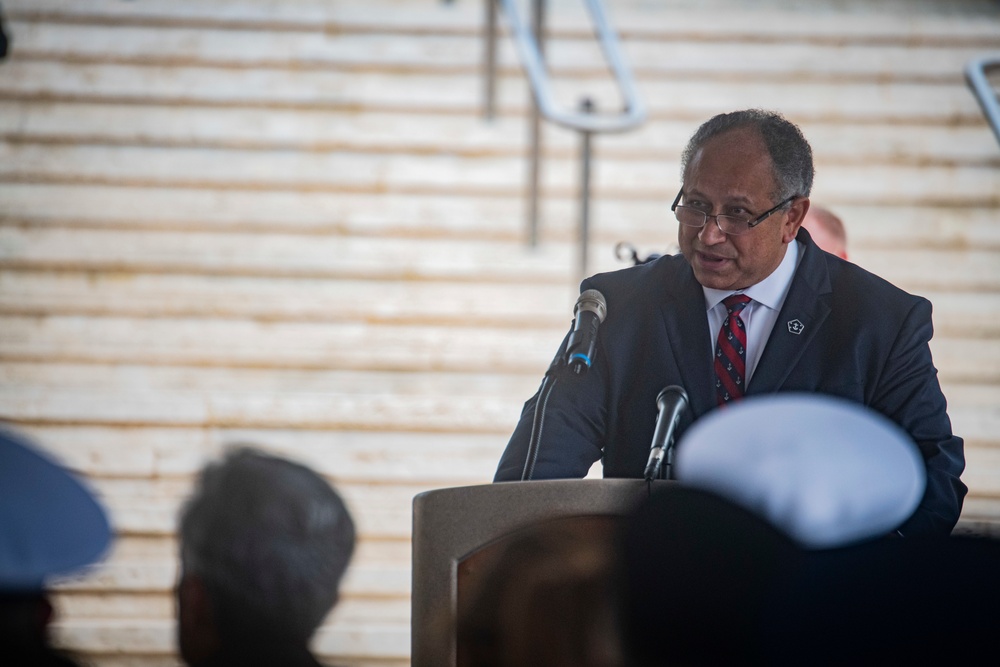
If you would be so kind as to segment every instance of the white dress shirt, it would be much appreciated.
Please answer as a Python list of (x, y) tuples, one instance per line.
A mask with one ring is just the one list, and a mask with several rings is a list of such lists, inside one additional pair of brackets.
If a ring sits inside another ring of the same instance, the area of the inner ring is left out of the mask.
[(714, 353), (719, 332), (727, 316), (727, 309), (723, 303), (724, 299), (732, 294), (745, 294), (752, 299), (740, 313), (747, 333), (746, 360), (746, 385), (748, 386), (790, 287), (801, 254), (798, 241), (789, 243), (783, 259), (779, 265), (770, 275), (760, 282), (744, 290), (732, 291), (714, 289), (703, 286), (706, 304), (712, 351)]

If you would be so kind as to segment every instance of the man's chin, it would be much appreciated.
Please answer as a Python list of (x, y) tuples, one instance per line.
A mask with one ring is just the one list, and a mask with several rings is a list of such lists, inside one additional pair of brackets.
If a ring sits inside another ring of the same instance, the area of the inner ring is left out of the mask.
[(733, 289), (734, 282), (733, 277), (726, 272), (719, 271), (703, 268), (705, 267), (694, 266), (693, 268), (696, 279), (703, 287), (720, 290)]

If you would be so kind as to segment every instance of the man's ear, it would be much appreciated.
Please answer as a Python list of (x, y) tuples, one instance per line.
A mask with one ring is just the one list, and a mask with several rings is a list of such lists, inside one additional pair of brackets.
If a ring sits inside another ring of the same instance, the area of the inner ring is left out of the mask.
[(794, 199), (787, 213), (786, 219), (783, 226), (782, 241), (787, 244), (794, 240), (810, 206), (810, 200), (806, 197)]
[(215, 654), (220, 649), (220, 642), (215, 623), (213, 607), (204, 580), (198, 575), (187, 573), (182, 575), (177, 587), (178, 642), (181, 655), (185, 662), (190, 665), (201, 662)]

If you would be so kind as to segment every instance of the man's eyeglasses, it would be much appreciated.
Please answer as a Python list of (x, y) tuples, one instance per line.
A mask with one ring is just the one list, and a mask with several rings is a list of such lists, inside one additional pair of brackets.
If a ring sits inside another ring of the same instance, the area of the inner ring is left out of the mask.
[(684, 193), (681, 188), (670, 209), (675, 215), (677, 220), (683, 225), (700, 228), (706, 225), (708, 218), (714, 218), (717, 225), (722, 232), (731, 235), (742, 235), (765, 220), (785, 205), (794, 200), (796, 196), (789, 197), (764, 213), (754, 218), (748, 216), (718, 215), (710, 215), (697, 208), (684, 205), (678, 205)]

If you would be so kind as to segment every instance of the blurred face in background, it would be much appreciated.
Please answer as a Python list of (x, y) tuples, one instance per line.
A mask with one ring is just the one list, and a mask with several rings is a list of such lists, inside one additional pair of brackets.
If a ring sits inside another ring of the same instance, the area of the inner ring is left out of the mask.
[(823, 250), (843, 259), (847, 260), (846, 235), (843, 224), (833, 213), (814, 204), (809, 210), (802, 225), (809, 233), (814, 242)]

